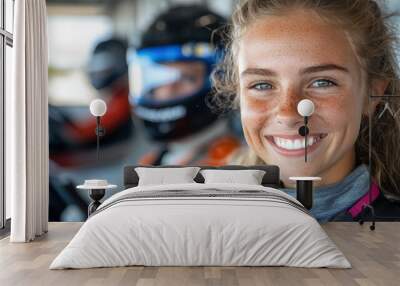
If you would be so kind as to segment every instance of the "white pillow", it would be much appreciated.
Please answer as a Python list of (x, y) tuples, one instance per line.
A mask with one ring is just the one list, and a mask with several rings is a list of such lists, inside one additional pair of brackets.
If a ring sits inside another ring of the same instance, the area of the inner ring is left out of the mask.
[(264, 176), (266, 172), (262, 170), (251, 169), (245, 170), (232, 170), (210, 169), (207, 169), (200, 171), (205, 180), (205, 183), (229, 183), (242, 184), (261, 185)]
[(168, 168), (146, 167), (136, 167), (135, 170), (137, 172), (139, 179), (138, 186), (156, 185), (175, 184), (191, 183), (195, 183), (194, 179), (200, 169), (199, 167), (186, 167)]

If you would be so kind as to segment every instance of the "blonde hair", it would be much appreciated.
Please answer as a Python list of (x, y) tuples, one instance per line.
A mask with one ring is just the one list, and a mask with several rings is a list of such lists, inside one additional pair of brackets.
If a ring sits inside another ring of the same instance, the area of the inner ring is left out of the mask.
[[(214, 85), (217, 104), (236, 108), (238, 104), (238, 78), (236, 64), (237, 48), (239, 40), (249, 26), (258, 19), (270, 15), (282, 15), (289, 10), (298, 8), (311, 10), (316, 12), (325, 20), (340, 26), (349, 34), (362, 67), (366, 72), (369, 83), (379, 78), (389, 82), (385, 94), (390, 95), (400, 95), (399, 76), (394, 47), (397, 42), (396, 32), (393, 24), (390, 20), (393, 14), (384, 14), (375, 0), (247, 0), (240, 3), (233, 14), (231, 27), (227, 32), (227, 49), (224, 59), (215, 71), (212, 77)], [(363, 163), (369, 165), (369, 148), (371, 148), (371, 174), (373, 179), (385, 192), (400, 195), (400, 114), (395, 118), (387, 112), (379, 118), (385, 104), (381, 99), (371, 117), (372, 125), (373, 144), (369, 147), (369, 114), (363, 115), (359, 134), (355, 146), (358, 164)], [(235, 163), (246, 164), (265, 163), (250, 150), (239, 152), (235, 157)], [(391, 98), (391, 106), (395, 110), (400, 110), (400, 99)], [(372, 94), (371, 86), (368, 86), (368, 92), (367, 96)]]

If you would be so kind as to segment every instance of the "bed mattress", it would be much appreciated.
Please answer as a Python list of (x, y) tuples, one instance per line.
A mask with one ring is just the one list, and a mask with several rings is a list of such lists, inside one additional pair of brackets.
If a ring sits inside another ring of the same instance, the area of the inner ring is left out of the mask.
[(206, 184), (192, 183), (157, 186), (143, 186), (131, 188), (114, 195), (105, 201), (99, 208), (84, 224), (72, 240), (50, 265), (50, 269), (109, 267), (136, 265), (153, 266), (277, 266), (351, 268), (350, 263), (323, 230), (319, 224), (297, 200), (276, 189), (254, 185), (222, 184)]

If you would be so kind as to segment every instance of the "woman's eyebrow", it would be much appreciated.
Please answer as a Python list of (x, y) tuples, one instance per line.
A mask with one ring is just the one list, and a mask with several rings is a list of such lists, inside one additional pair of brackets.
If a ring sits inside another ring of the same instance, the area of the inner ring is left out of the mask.
[(300, 71), (301, 74), (312, 73), (313, 73), (330, 70), (337, 70), (349, 73), (349, 70), (345, 67), (339, 65), (333, 64), (325, 64), (321, 65), (318, 65), (305, 68)]
[[(344, 72), (349, 73), (349, 71), (346, 67), (335, 64), (323, 64), (321, 65), (311, 66), (300, 70), (300, 74), (314, 73), (323, 71), (332, 70), (338, 70)], [(273, 76), (277, 76), (277, 73), (269, 69), (261, 68), (248, 68), (241, 73), (241, 76), (252, 75)]]
[(251, 75), (255, 75), (272, 76), (276, 76), (277, 74), (277, 73), (273, 71), (268, 69), (258, 68), (249, 68), (245, 70), (241, 73), (241, 76)]

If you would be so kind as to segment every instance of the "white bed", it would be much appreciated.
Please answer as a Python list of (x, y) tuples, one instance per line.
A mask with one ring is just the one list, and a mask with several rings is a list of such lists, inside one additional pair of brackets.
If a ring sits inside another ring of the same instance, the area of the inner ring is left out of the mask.
[(189, 183), (158, 186), (139, 186), (125, 190), (107, 199), (91, 217), (87, 220), (73, 239), (51, 264), (50, 269), (107, 267), (135, 265), (158, 266), (275, 266), (350, 268), (350, 263), (322, 229), (317, 221), (293, 198), (274, 188), (254, 185)]

